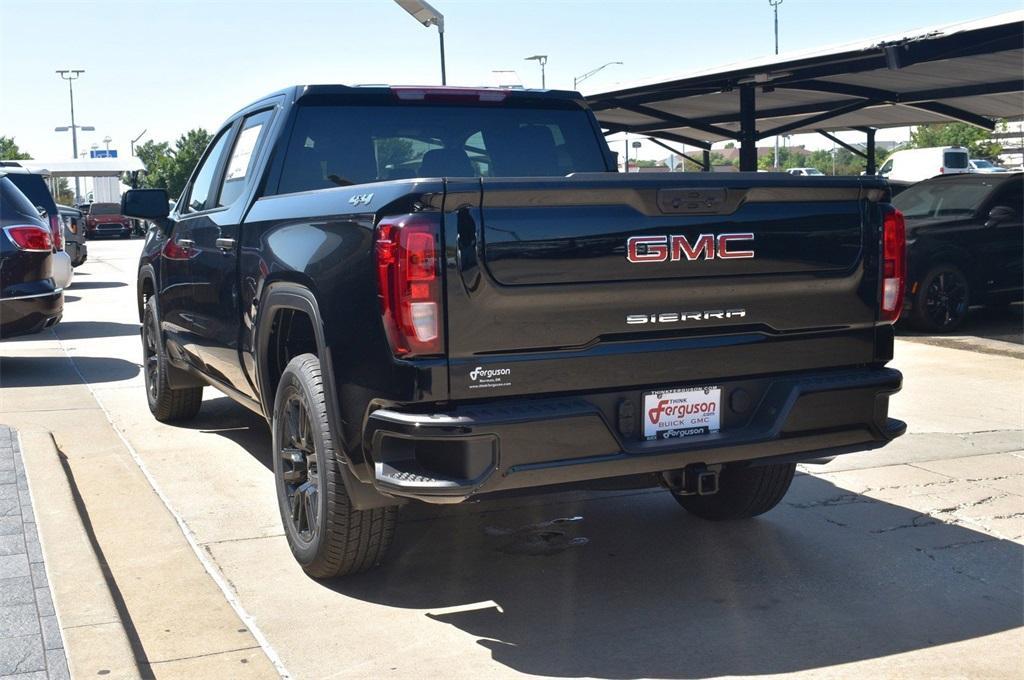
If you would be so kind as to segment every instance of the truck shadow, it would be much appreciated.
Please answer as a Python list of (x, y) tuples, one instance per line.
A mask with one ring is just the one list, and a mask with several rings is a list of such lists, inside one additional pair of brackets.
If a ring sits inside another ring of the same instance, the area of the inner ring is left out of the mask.
[(1011, 630), (1024, 624), (1022, 546), (955, 524), (948, 524), (909, 508), (855, 494), (815, 477), (800, 475), (782, 505), (759, 519), (736, 523), (708, 523), (686, 515), (664, 491), (582, 492), (446, 507), (411, 505), (404, 509), (390, 561), (377, 571), (325, 584), (339, 594), (391, 607), (432, 610), (424, 615), (475, 637), (497, 663), (519, 672), (543, 676), (617, 678), (648, 677), (680, 678), (786, 673), (887, 656)]
[(79, 356), (74, 357), (74, 364), (67, 356), (0, 356), (0, 388), (9, 387), (43, 387), (81, 384), (83, 375), (91, 383), (117, 382), (134, 378), (141, 370), (138, 364), (118, 358)]

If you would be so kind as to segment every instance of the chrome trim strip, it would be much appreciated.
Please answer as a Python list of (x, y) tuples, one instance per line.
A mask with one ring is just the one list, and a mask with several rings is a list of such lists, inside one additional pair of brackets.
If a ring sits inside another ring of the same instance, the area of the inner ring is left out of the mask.
[(0, 297), (0, 302), (15, 300), (31, 299), (35, 298), (48, 297), (63, 293), (63, 288), (58, 288), (51, 292), (27, 295), (8, 297)]

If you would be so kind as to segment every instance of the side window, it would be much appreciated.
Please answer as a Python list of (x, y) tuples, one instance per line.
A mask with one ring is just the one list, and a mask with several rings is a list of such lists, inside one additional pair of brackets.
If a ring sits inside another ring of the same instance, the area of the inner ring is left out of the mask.
[(893, 160), (889, 159), (884, 163), (878, 171), (878, 175), (886, 175), (890, 173), (892, 169), (893, 165)]
[(210, 152), (201, 165), (192, 184), (187, 208), (190, 213), (214, 207), (210, 200), (210, 196), (217, 168), (225, 150), (231, 128), (230, 126), (222, 131), (214, 143)]
[(1020, 181), (1016, 180), (1010, 180), (1001, 188), (992, 202), (992, 206), (1005, 206), (1014, 209), (1020, 216), (1024, 208), (1024, 187)]
[(237, 137), (227, 165), (217, 204), (219, 206), (227, 206), (233, 203), (241, 194), (253, 169), (254, 155), (263, 130), (271, 118), (271, 111), (267, 110), (248, 116), (244, 120)]

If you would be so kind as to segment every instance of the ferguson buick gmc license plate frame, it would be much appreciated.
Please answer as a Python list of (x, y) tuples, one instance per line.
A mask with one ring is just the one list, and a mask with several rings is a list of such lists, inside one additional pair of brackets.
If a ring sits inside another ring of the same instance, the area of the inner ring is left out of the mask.
[(720, 428), (721, 404), (721, 386), (703, 386), (690, 388), (667, 390), (645, 393), (643, 397), (643, 418), (644, 424), (643, 435), (645, 440), (659, 440), (703, 435), (718, 432)]

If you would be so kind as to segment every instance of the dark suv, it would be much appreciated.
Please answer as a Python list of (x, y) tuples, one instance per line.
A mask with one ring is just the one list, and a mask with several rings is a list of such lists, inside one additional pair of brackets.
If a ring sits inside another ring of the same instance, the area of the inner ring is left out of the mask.
[(979, 174), (972, 173), (937, 177), (914, 184), (896, 197), (892, 203), (905, 213), (908, 256), (908, 269), (906, 302), (907, 320), (919, 330), (936, 333), (952, 332), (966, 320), (970, 305), (1003, 304), (1022, 298), (1024, 278), (1024, 177), (1021, 173)]
[(55, 286), (52, 276), (53, 258), (53, 239), (49, 225), (41, 219), (35, 205), (5, 176), (0, 173), (0, 338), (34, 333), (56, 324), (61, 317), (63, 306), (63, 292)]

